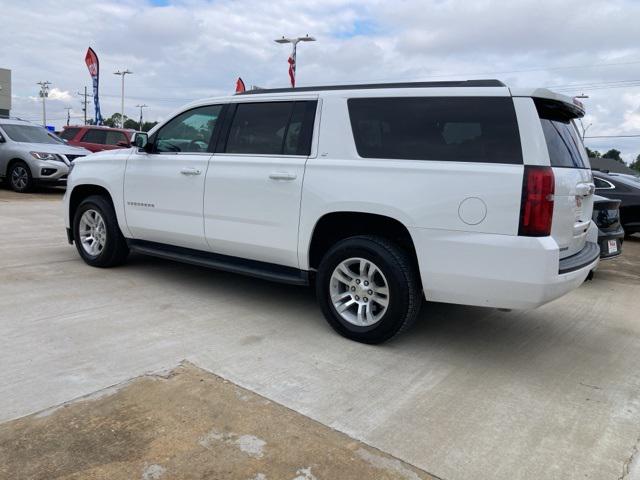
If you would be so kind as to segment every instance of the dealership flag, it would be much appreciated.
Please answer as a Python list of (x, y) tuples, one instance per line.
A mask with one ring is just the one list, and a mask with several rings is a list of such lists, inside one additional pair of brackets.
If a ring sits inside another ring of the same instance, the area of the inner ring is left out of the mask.
[(296, 60), (296, 52), (295, 48), (294, 48), (289, 58), (288, 57), (289, 69), (289, 75), (292, 88), (295, 88), (295, 82)]
[(246, 88), (244, 83), (240, 76), (238, 78), (236, 84), (235, 94), (236, 93), (241, 93), (245, 92)]
[(89, 47), (85, 57), (85, 62), (92, 78), (95, 113), (95, 125), (102, 125), (103, 121), (100, 110), (98, 90), (99, 84), (99, 61), (97, 56), (93, 49)]

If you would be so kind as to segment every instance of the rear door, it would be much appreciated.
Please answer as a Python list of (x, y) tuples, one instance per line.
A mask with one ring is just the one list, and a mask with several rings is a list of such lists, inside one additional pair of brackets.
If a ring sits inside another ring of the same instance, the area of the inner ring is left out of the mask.
[(226, 132), (210, 162), (205, 184), (204, 207), (204, 224), (206, 239), (212, 252), (298, 268), (297, 251), (301, 193), (306, 161), (310, 154), (317, 100), (244, 102), (230, 106)]
[(579, 253), (585, 245), (588, 229), (591, 219), (593, 207), (593, 196), (595, 189), (586, 151), (573, 122), (576, 115), (574, 110), (569, 108), (564, 103), (543, 99), (534, 99), (539, 116), (555, 178), (554, 210), (551, 234), (560, 247), (560, 259)]

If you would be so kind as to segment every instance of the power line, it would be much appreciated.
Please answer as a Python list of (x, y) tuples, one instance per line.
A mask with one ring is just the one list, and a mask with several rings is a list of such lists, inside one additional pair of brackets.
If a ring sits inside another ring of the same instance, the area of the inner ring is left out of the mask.
[(631, 135), (607, 135), (589, 136), (583, 137), (586, 139), (608, 138), (635, 138), (640, 137), (640, 134), (633, 134)]

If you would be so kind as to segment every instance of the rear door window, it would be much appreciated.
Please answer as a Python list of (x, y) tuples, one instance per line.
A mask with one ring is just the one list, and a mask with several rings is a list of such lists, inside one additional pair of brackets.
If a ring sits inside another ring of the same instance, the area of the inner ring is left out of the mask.
[(121, 132), (115, 131), (107, 131), (106, 139), (105, 141), (107, 145), (118, 145), (119, 142), (123, 142), (128, 143), (128, 140), (125, 134)]
[(515, 111), (512, 99), (508, 97), (398, 97), (394, 98), (354, 98), (347, 100), (352, 129), (358, 154), (365, 158), (375, 158), (519, 164), (523, 163), (521, 145)]
[(237, 104), (236, 110), (230, 127), (225, 149), (225, 153), (246, 154), (287, 155), (309, 155), (317, 101), (298, 101), (296, 102), (279, 102), (241, 103)]
[(80, 129), (78, 128), (68, 128), (66, 129), (65, 129), (61, 132), (60, 137), (65, 140), (72, 140), (77, 134)]
[(89, 129), (83, 136), (81, 141), (87, 143), (102, 144), (103, 146), (106, 142), (106, 137), (107, 131), (102, 129)]

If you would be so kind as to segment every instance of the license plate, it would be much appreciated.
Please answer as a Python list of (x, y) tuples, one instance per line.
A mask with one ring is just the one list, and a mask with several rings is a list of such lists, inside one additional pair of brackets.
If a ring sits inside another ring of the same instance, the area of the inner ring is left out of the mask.
[(619, 252), (618, 251), (617, 240), (609, 240), (608, 243), (608, 253), (610, 254)]

